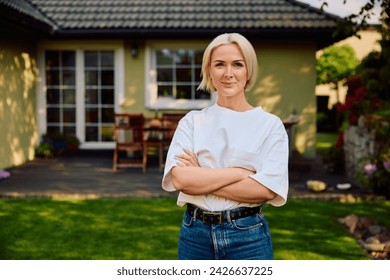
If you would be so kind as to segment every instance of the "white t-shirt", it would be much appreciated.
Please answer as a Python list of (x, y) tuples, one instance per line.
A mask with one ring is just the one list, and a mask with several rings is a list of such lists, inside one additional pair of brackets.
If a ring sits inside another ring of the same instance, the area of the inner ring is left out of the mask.
[[(171, 175), (171, 169), (178, 164), (175, 156), (184, 153), (183, 149), (188, 149), (195, 154), (201, 167), (211, 168), (240, 167), (252, 170), (256, 173), (250, 177), (276, 193), (277, 197), (268, 203), (278, 207), (286, 203), (288, 190), (288, 137), (282, 121), (276, 116), (266, 112), (260, 107), (243, 112), (237, 112), (215, 104), (200, 111), (192, 111), (180, 120), (168, 151), (162, 184), (163, 189), (167, 191), (175, 191)], [(230, 210), (239, 207), (247, 206), (252, 207), (257, 204), (242, 203), (211, 195), (202, 195), (194, 196), (179, 192), (177, 203), (181, 207), (188, 203), (193, 204), (203, 209), (214, 211)]]

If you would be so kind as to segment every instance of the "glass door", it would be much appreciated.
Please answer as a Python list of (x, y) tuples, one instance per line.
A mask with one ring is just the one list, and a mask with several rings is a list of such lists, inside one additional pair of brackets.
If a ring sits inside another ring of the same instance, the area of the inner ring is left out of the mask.
[(100, 147), (93, 144), (113, 143), (113, 132), (115, 101), (115, 50), (47, 50), (44, 52), (45, 64), (45, 103), (45, 115), (46, 117), (44, 133), (55, 135), (76, 136), (81, 140), (82, 144), (86, 144), (90, 147)]
[(85, 109), (85, 142), (113, 142), (114, 107), (114, 93), (115, 87), (114, 80), (114, 51), (84, 51), (84, 71), (85, 91), (84, 95)]
[(76, 136), (76, 51), (45, 51), (45, 65), (46, 87), (46, 134), (57, 135)]

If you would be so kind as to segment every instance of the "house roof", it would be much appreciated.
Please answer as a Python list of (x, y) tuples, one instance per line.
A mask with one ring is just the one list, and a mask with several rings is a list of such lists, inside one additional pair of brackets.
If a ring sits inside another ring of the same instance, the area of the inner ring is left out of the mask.
[(0, 9), (1, 29), (4, 30), (11, 26), (11, 27), (15, 27), (17, 25), (20, 27), (39, 30), (40, 32), (49, 33), (57, 28), (54, 22), (53, 22), (45, 15), (38, 9), (32, 5), (29, 1), (23, 0), (0, 0)]
[(282, 36), (293, 37), (305, 37), (329, 40), (339, 18), (303, 3), (293, 0), (148, 0), (0, 0), (0, 5), (6, 3), (21, 13), (39, 20), (52, 27), (53, 36), (60, 37), (109, 37), (150, 38), (157, 37), (172, 38), (177, 37), (181, 38), (203, 36), (209, 37), (222, 32), (239, 32), (246, 35), (265, 38)]

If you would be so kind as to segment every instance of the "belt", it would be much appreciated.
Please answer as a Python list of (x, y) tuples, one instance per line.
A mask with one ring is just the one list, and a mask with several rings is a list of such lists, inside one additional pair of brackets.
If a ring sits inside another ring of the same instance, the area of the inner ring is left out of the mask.
[(235, 220), (253, 215), (261, 212), (261, 206), (253, 207), (241, 207), (236, 209), (223, 211), (207, 211), (199, 208), (191, 204), (187, 204), (187, 211), (189, 214), (197, 219), (202, 220), (206, 224), (220, 224), (225, 221), (231, 220)]

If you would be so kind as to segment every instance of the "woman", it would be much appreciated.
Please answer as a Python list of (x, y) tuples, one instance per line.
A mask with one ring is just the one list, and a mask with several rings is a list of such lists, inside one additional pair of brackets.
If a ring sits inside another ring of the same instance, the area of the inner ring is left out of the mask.
[(178, 254), (179, 259), (273, 259), (272, 244), (268, 224), (261, 210), (263, 204), (270, 204), (280, 206), (286, 203), (288, 188), (288, 138), (282, 122), (278, 117), (266, 112), (260, 107), (254, 107), (246, 100), (246, 94), (254, 84), (257, 73), (257, 60), (255, 52), (249, 41), (240, 34), (233, 33), (219, 35), (209, 44), (204, 53), (202, 65), (202, 82), (198, 88), (218, 94), (217, 103), (200, 111), (191, 111), (180, 121), (168, 151), (162, 186), (167, 191), (180, 191), (177, 202), (179, 206), (187, 206), (180, 232)]

